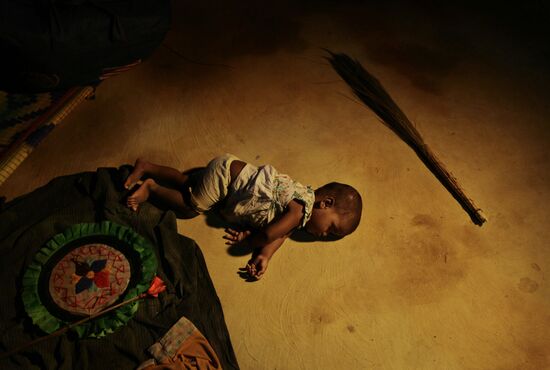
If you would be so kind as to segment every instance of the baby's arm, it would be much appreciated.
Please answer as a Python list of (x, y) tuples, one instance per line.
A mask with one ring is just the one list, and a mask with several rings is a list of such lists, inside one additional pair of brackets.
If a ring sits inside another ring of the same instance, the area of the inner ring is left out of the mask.
[(276, 219), (262, 229), (252, 233), (247, 239), (249, 246), (255, 249), (258, 248), (262, 248), (282, 238), (286, 238), (296, 227), (298, 227), (303, 216), (303, 205), (293, 199), (288, 205), (284, 213), (282, 214)]
[(251, 259), (247, 262), (246, 269), (249, 276), (258, 279), (260, 279), (266, 271), (269, 261), (274, 253), (276, 252), (286, 239), (289, 235), (286, 235), (266, 245), (260, 249), (255, 249)]
[(268, 263), (272, 256), (280, 247), (286, 239), (299, 224), (303, 216), (303, 205), (293, 200), (292, 200), (283, 214), (273, 222), (268, 225), (263, 229), (251, 234), (247, 240), (249, 244), (254, 250), (252, 257), (247, 264), (246, 269), (249, 275), (254, 278), (260, 279), (266, 271)]

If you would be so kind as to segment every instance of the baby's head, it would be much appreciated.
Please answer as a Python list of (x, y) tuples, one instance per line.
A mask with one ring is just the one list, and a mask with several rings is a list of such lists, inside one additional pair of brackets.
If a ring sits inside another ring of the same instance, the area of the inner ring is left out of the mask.
[(359, 224), (361, 218), (362, 208), (362, 202), (360, 194), (352, 187), (348, 185), (334, 182), (325, 185), (315, 190), (315, 202), (311, 217), (305, 226), (305, 230), (320, 239), (339, 239), (353, 232)]

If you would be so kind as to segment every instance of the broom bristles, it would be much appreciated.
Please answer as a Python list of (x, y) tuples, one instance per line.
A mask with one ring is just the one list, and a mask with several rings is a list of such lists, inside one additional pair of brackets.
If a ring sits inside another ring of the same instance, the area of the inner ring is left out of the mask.
[(480, 211), (464, 193), (453, 176), (434, 155), (425, 143), (419, 132), (375, 77), (365, 70), (359, 62), (342, 53), (334, 53), (329, 50), (324, 49), (331, 55), (327, 58), (335, 70), (351, 88), (356, 96), (371, 109), (382, 121), (385, 125), (393, 131), (412, 148), (423, 162), (467, 212), (475, 224), (481, 226), (486, 220)]

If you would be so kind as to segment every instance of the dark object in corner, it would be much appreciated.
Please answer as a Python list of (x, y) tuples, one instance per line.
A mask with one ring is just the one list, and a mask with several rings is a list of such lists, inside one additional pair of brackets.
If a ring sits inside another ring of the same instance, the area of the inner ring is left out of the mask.
[(171, 9), (169, 0), (152, 1), (148, 0), (44, 0), (6, 1), (2, 0), (0, 6), (0, 89), (12, 92), (39, 92), (56, 90), (76, 86), (97, 84), (104, 70), (127, 65), (148, 57), (162, 42), (170, 26)]

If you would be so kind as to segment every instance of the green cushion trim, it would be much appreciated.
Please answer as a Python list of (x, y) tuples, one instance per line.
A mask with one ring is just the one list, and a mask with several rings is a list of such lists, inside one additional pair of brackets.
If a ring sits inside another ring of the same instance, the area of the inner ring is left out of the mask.
[[(65, 326), (71, 324), (50, 314), (41, 301), (38, 290), (39, 279), (44, 265), (57, 251), (67, 244), (82, 237), (97, 235), (105, 235), (114, 237), (133, 247), (140, 257), (141, 261), (141, 280), (137, 282), (136, 286), (128, 290), (122, 300), (133, 298), (147, 291), (157, 271), (157, 261), (152, 246), (141, 236), (131, 229), (109, 221), (104, 221), (100, 223), (86, 223), (76, 224), (51, 238), (44, 247), (39, 250), (24, 274), (22, 284), (22, 300), (27, 313), (35, 324), (47, 333), (51, 333)], [(107, 314), (73, 328), (80, 338), (89, 337), (101, 338), (127, 323), (138, 309), (139, 303), (136, 301)]]

